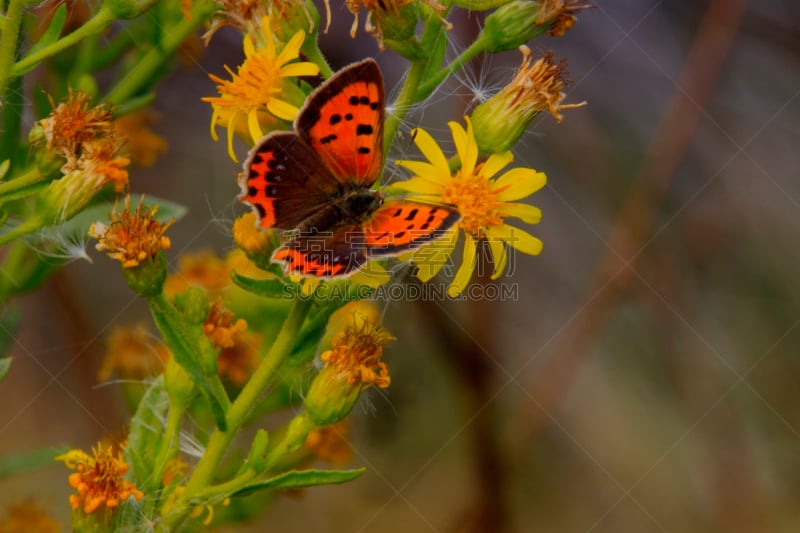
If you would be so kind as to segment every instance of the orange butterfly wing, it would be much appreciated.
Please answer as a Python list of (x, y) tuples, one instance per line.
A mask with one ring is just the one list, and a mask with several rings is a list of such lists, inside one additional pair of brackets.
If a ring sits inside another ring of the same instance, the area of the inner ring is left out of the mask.
[(301, 137), (319, 156), (328, 168), (341, 183), (369, 187), (376, 181), (383, 168), (383, 129), (385, 100), (383, 79), (377, 63), (371, 58), (349, 66), (339, 72), (310, 96), (297, 118), (295, 127)]
[(364, 227), (365, 239), (368, 255), (372, 257), (395, 255), (407, 250), (415, 249), (440, 237), (461, 218), (457, 211), (449, 207), (426, 204), (401, 200), (403, 201), (391, 201), (384, 204), (373, 214)]

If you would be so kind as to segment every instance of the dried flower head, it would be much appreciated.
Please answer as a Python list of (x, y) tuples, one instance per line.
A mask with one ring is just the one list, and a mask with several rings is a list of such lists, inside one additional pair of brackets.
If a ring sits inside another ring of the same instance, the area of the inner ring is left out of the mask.
[(574, 15), (577, 11), (593, 7), (585, 0), (544, 0), (540, 11), (536, 21), (537, 24), (550, 24), (547, 35), (554, 36), (563, 36), (569, 29), (573, 27), (577, 19)]
[[(409, 39), (413, 34), (417, 21), (417, 15), (413, 5), (416, 0), (345, 0), (345, 4), (350, 12), (354, 14), (354, 19), (350, 33), (353, 39), (357, 33), (359, 22), (359, 14), (362, 8), (367, 10), (366, 20), (363, 28), (376, 39), (380, 49), (384, 50), (384, 37), (397, 40)], [(420, 0), (434, 11), (449, 31), (452, 26), (441, 16), (447, 11), (446, 7), (435, 0)]]
[(566, 79), (566, 60), (555, 61), (553, 52), (547, 52), (536, 60), (527, 46), (519, 46), (523, 58), (513, 80), (495, 95), (475, 108), (471, 116), (479, 148), (482, 153), (498, 153), (507, 150), (517, 142), (529, 124), (540, 111), (548, 111), (559, 123), (563, 118), (561, 110), (583, 107), (587, 102), (572, 104), (562, 104), (565, 97)]
[(362, 318), (356, 320), (343, 331), (334, 336), (331, 349), (322, 353), (320, 359), (326, 364), (334, 368), (352, 384), (360, 385), (362, 389), (372, 385), (382, 388), (387, 388), (390, 383), (390, 378), (386, 364), (381, 359), (384, 345), (395, 338), (379, 325)]
[(80, 450), (72, 450), (56, 458), (64, 463), (67, 467), (77, 471), (69, 476), (69, 483), (71, 487), (77, 490), (77, 494), (71, 495), (69, 499), (71, 507), (76, 510), (80, 509), (86, 514), (90, 514), (103, 505), (109, 510), (117, 508), (121, 502), (131, 497), (138, 501), (142, 499), (143, 493), (132, 483), (122, 478), (129, 468), (120, 449), (115, 454), (112, 447), (99, 443), (92, 450), (91, 456)]
[(113, 137), (113, 129), (111, 115), (111, 106), (107, 104), (91, 107), (89, 96), (83, 92), (70, 89), (66, 101), (56, 105), (51, 96), (50, 101), (53, 111), (46, 117), (38, 122), (47, 148), (56, 151), (74, 165), (81, 154), (84, 145), (94, 140)]
[(337, 422), (349, 414), (362, 391), (373, 385), (383, 389), (390, 385), (390, 378), (386, 364), (381, 359), (384, 345), (395, 338), (379, 325), (356, 313), (353, 317), (353, 322), (333, 337), (331, 349), (324, 351), (320, 357), (324, 365), (310, 386), (304, 402), (308, 415), (315, 424), (321, 426)]
[(142, 262), (157, 255), (160, 251), (169, 249), (171, 245), (170, 238), (164, 235), (169, 226), (173, 223), (174, 219), (163, 224), (155, 218), (158, 209), (158, 205), (144, 207), (144, 196), (141, 197), (139, 204), (135, 211), (131, 214), (130, 207), (130, 195), (125, 197), (125, 209), (118, 214), (116, 207), (110, 215), (110, 226), (97, 222), (90, 227), (89, 234), (99, 240), (95, 248), (99, 251), (105, 251), (110, 258), (120, 261), (124, 268), (136, 267)]

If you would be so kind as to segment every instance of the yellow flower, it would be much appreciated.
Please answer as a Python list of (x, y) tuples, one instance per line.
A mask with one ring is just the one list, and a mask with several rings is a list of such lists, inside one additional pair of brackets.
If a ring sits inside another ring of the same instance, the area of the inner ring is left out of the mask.
[(350, 426), (349, 418), (345, 418), (337, 423), (318, 428), (310, 431), (304, 444), (304, 451), (324, 462), (331, 464), (336, 467), (344, 467), (352, 460), (353, 451), (346, 437)]
[(152, 131), (150, 127), (156, 114), (147, 107), (116, 119), (114, 123), (115, 132), (125, 139), (124, 150), (137, 165), (148, 166), (153, 165), (158, 156), (165, 152), (167, 148), (167, 143), (165, 139)]
[(55, 458), (65, 463), (67, 467), (78, 471), (69, 476), (69, 483), (71, 487), (77, 490), (77, 494), (71, 495), (69, 499), (71, 507), (76, 510), (81, 509), (86, 514), (90, 514), (103, 505), (109, 510), (118, 507), (122, 501), (132, 496), (137, 501), (142, 499), (143, 493), (132, 483), (123, 479), (129, 467), (119, 449), (115, 455), (111, 446), (105, 447), (99, 443), (92, 451), (91, 456), (80, 450), (73, 450)]
[(205, 334), (212, 342), (212, 344), (219, 348), (228, 348), (234, 346), (234, 335), (242, 332), (247, 329), (247, 322), (243, 319), (235, 320), (233, 312), (226, 308), (220, 300), (216, 300), (211, 306), (209, 314), (203, 325), (203, 330)]
[(115, 370), (124, 378), (140, 380), (160, 374), (163, 370), (170, 353), (168, 349), (148, 328), (145, 324), (141, 323), (134, 326), (114, 326), (106, 341), (106, 354), (98, 374), (98, 381), (107, 381)]
[(411, 132), (416, 144), (429, 161), (395, 161), (416, 174), (412, 179), (394, 185), (398, 188), (416, 194), (416, 200), (438, 204), (454, 205), (463, 218), (442, 239), (413, 253), (412, 259), (419, 267), (418, 277), (423, 281), (427, 281), (437, 274), (450, 256), (457, 241), (459, 229), (464, 235), (463, 261), (448, 289), (448, 294), (453, 297), (461, 293), (468, 283), (476, 264), (477, 241), (487, 239), (494, 262), (493, 280), (504, 272), (507, 261), (506, 244), (527, 254), (536, 255), (542, 250), (542, 242), (526, 232), (505, 223), (505, 218), (514, 217), (531, 224), (538, 223), (542, 213), (537, 207), (513, 202), (526, 197), (543, 187), (546, 181), (545, 174), (528, 168), (514, 168), (497, 177), (495, 176), (514, 159), (510, 152), (493, 154), (484, 162), (478, 164), (478, 148), (470, 119), (466, 116), (467, 130), (454, 121), (449, 123), (461, 166), (455, 173), (451, 172), (448, 162), (437, 142), (425, 131), (418, 128)]
[(34, 531), (37, 533), (58, 533), (61, 529), (56, 521), (47, 515), (39, 503), (31, 499), (29, 499), (15, 504), (8, 509), (7, 518), (0, 520), (0, 532), (7, 533), (26, 533)]
[(110, 216), (110, 226), (97, 222), (90, 227), (89, 234), (99, 240), (95, 248), (99, 251), (105, 251), (110, 258), (120, 261), (124, 268), (132, 268), (149, 258), (153, 258), (160, 251), (169, 249), (171, 245), (170, 239), (164, 235), (167, 229), (175, 220), (171, 220), (164, 225), (154, 218), (159, 206), (155, 205), (145, 208), (143, 195), (135, 212), (131, 213), (130, 208), (130, 196), (125, 197), (125, 209), (120, 213), (112, 212)]
[(167, 296), (172, 298), (177, 294), (184, 293), (189, 287), (196, 286), (203, 288), (213, 297), (220, 295), (222, 291), (231, 285), (230, 275), (231, 267), (211, 250), (206, 250), (193, 253), (185, 253), (179, 256), (177, 272), (168, 276), (163, 290)]
[(268, 17), (264, 17), (262, 22), (263, 36), (261, 46), (257, 48), (250, 34), (244, 36), (245, 61), (235, 73), (226, 65), (226, 69), (233, 79), (229, 81), (210, 74), (211, 79), (218, 83), (219, 97), (206, 97), (202, 100), (212, 104), (211, 135), (217, 141), (215, 127), (219, 120), (228, 130), (228, 151), (231, 158), (237, 162), (233, 149), (233, 136), (240, 119), (246, 118), (248, 133), (253, 143), (263, 136), (261, 120), (274, 127), (278, 119), (292, 122), (299, 110), (296, 104), (300, 104), (304, 98), (304, 94), (291, 78), (302, 76), (316, 76), (319, 72), (319, 67), (311, 62), (296, 61), (306, 34), (300, 29), (279, 51), (273, 38)]

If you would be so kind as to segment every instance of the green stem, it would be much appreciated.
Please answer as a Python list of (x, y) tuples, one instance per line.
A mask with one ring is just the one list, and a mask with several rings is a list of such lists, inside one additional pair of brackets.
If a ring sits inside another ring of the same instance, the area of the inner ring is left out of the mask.
[(333, 71), (329, 64), (317, 45), (316, 41), (309, 41), (311, 45), (303, 47), (303, 52), (306, 56), (308, 60), (318, 65), (320, 69), (320, 73), (324, 79), (328, 79), (333, 75)]
[(11, 194), (23, 189), (41, 182), (45, 180), (45, 178), (41, 173), (37, 167), (33, 167), (20, 176), (6, 182), (0, 183), (0, 202), (3, 202), (3, 197)]
[(116, 86), (109, 92), (103, 100), (115, 105), (119, 105), (136, 95), (144, 88), (152, 84), (154, 76), (166, 61), (170, 60), (172, 55), (186, 38), (201, 24), (206, 20), (208, 16), (215, 8), (213, 3), (208, 1), (200, 1), (192, 5), (189, 18), (181, 18), (179, 22), (172, 27), (164, 29), (164, 38), (158, 45), (150, 49)]
[(432, 76), (419, 86), (419, 92), (423, 94), (429, 94), (444, 81), (448, 77), (474, 58), (485, 51), (485, 43), (480, 38), (475, 41), (445, 68), (441, 70), (436, 74)]
[(384, 124), (384, 153), (388, 153), (400, 124), (412, 105), (416, 103), (418, 91), (426, 65), (425, 61), (416, 61), (412, 63), (397, 99), (393, 104), (393, 112), (386, 117)]
[(15, 58), (17, 47), (17, 41), (21, 24), (24, 7), (24, 0), (10, 0), (9, 6), (7, 11), (0, 19), (0, 28), (3, 32), (0, 35), (0, 97), (3, 97), (10, 81), (13, 76), (11, 66)]
[(174, 530), (185, 518), (190, 509), (189, 504), (200, 495), (209, 484), (215, 471), (234, 436), (284, 360), (289, 355), (297, 340), (297, 335), (313, 303), (309, 299), (296, 300), (286, 319), (278, 336), (267, 354), (229, 409), (226, 417), (227, 431), (215, 429), (208, 442), (205, 453), (196, 466), (179, 501), (174, 504), (174, 509), (164, 517), (163, 526), (167, 532)]
[[(267, 470), (274, 466), (282, 458), (289, 454), (298, 450), (305, 442), (309, 432), (317, 427), (306, 413), (302, 412), (295, 417), (290, 423), (287, 431), (279, 443), (267, 454), (264, 469)], [(257, 473), (253, 469), (249, 469), (232, 479), (226, 482), (208, 487), (198, 494), (198, 499), (205, 501), (215, 497), (223, 497), (243, 488), (248, 483), (257, 477)]]
[(76, 44), (82, 40), (90, 36), (101, 32), (116, 19), (108, 8), (104, 5), (91, 19), (71, 33), (59, 39), (53, 43), (38, 50), (26, 56), (14, 64), (11, 70), (12, 75), (17, 76), (26, 72), (44, 60)]

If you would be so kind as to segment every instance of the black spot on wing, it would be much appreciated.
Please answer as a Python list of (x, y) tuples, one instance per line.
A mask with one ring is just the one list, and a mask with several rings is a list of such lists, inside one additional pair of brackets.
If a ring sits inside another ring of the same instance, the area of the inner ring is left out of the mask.
[(368, 124), (359, 124), (356, 128), (356, 135), (369, 135), (373, 134), (373, 130), (374, 131), (372, 126)]

